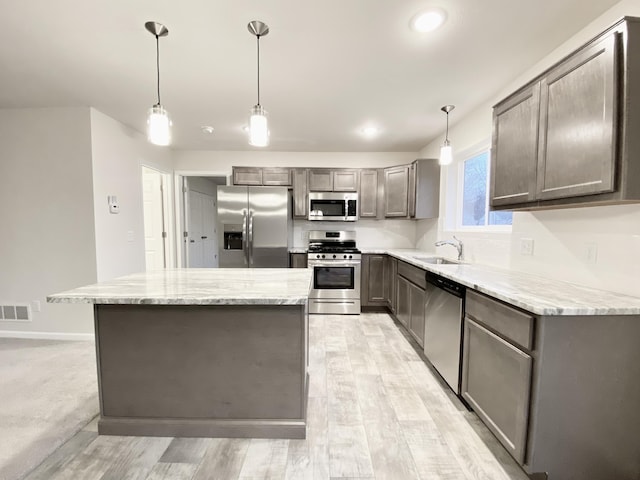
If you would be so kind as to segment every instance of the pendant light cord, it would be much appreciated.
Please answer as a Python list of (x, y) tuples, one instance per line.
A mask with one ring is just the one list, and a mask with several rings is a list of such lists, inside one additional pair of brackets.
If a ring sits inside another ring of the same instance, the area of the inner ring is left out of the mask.
[(157, 66), (157, 91), (158, 105), (161, 105), (160, 96), (160, 80), (159, 59), (159, 36), (155, 34), (156, 40), (156, 44), (157, 56), (156, 60)]
[(258, 100), (257, 105), (260, 106), (260, 35), (256, 35), (257, 41), (257, 88)]
[(449, 112), (446, 112), (446, 129), (445, 142), (449, 141), (448, 140), (448, 134), (449, 120), (448, 122), (449, 116)]

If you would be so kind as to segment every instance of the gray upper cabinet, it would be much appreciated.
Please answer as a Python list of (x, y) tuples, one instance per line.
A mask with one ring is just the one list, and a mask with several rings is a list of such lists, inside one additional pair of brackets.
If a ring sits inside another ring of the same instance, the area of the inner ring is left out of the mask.
[(640, 202), (640, 137), (637, 133), (640, 129), (640, 19), (626, 17), (533, 80), (527, 85), (494, 107), (490, 205), (494, 209), (521, 209), (546, 208), (584, 204), (607, 204)]
[(436, 159), (418, 159), (411, 164), (385, 168), (384, 173), (384, 217), (436, 218), (439, 213), (439, 200), (440, 168)]
[(262, 185), (262, 169), (258, 167), (232, 167), (233, 185)]
[(293, 179), (293, 212), (294, 218), (307, 218), (308, 202), (308, 174), (307, 169), (301, 168), (295, 168), (292, 173)]
[(361, 170), (360, 173), (359, 211), (359, 215), (361, 218), (372, 217), (377, 217), (378, 209), (377, 210), (378, 196), (378, 171), (374, 169), (370, 170)]
[(309, 191), (333, 191), (333, 174), (332, 170), (328, 169), (310, 169), (308, 175), (309, 187)]
[(535, 200), (538, 141), (540, 83), (536, 82), (493, 109), (493, 137), (491, 155), (491, 169), (494, 173), (491, 177), (491, 205), (507, 205), (532, 201)]
[(290, 168), (262, 168), (262, 185), (269, 186), (288, 186), (292, 185), (292, 177)]
[(614, 141), (616, 86), (616, 35), (610, 35), (578, 53), (551, 71), (541, 82), (541, 116), (542, 126), (539, 139), (539, 156), (537, 182), (538, 199), (551, 199), (613, 191), (616, 146)]
[(359, 179), (358, 170), (338, 169), (309, 169), (309, 191), (325, 191), (348, 192), (358, 192)]
[(409, 174), (409, 165), (402, 165), (400, 166), (384, 168), (384, 217), (408, 217)]
[(240, 185), (289, 186), (292, 184), (291, 169), (287, 168), (273, 167), (232, 167), (233, 185)]
[(359, 174), (358, 170), (333, 170), (333, 191), (340, 192), (357, 192), (359, 183)]

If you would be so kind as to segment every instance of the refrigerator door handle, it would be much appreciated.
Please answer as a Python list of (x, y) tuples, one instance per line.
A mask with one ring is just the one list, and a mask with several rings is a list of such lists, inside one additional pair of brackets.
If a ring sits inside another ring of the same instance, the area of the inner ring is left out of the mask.
[(247, 211), (243, 209), (242, 212), (243, 216), (242, 225), (242, 245), (244, 264), (248, 266), (248, 255), (247, 226), (248, 222), (247, 215)]
[(248, 244), (249, 258), (249, 266), (251, 267), (253, 264), (253, 211), (249, 209), (249, 217), (248, 224), (249, 222), (248, 232), (248, 236), (249, 240)]

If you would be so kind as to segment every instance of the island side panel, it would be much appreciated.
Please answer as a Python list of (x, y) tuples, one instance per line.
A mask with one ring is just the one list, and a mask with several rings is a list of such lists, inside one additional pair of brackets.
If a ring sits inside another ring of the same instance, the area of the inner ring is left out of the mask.
[(307, 387), (307, 317), (304, 305), (222, 305), (200, 306), (169, 305), (96, 305), (95, 316), (101, 408), (100, 433), (142, 435), (211, 436), (304, 437)]

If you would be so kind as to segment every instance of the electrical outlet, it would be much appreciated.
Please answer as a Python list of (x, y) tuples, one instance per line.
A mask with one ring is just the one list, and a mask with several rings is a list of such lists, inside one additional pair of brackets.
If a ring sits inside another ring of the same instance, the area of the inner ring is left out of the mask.
[(35, 300), (31, 302), (32, 311), (35, 312), (41, 312), (41, 303), (39, 300)]
[(132, 231), (127, 231), (127, 241), (130, 242), (134, 242), (134, 232)]
[(521, 255), (527, 256), (531, 256), (533, 255), (534, 245), (534, 240), (531, 238), (521, 238), (520, 243), (520, 251)]
[(593, 242), (586, 242), (584, 245), (584, 256), (586, 264), (595, 264), (597, 261), (597, 243)]

